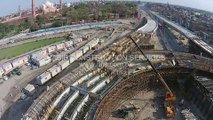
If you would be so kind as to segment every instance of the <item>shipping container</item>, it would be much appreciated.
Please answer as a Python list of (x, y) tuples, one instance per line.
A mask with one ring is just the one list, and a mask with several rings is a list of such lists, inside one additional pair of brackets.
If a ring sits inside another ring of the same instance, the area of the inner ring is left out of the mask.
[(12, 64), (13, 68), (15, 68), (24, 64), (24, 61), (20, 58), (18, 58), (14, 60), (13, 59)]
[(52, 52), (56, 51), (56, 46), (49, 46), (47, 49), (48, 54), (49, 53), (53, 53)]
[(35, 92), (35, 86), (31, 84), (29, 84), (23, 89), (24, 93), (26, 93), (28, 95), (33, 95)]
[(52, 77), (56, 76), (57, 74), (61, 72), (61, 67), (56, 65), (55, 65), (46, 71), (50, 72)]
[(58, 64), (61, 68), (61, 70), (63, 70), (67, 67), (68, 67), (70, 63), (69, 64), (69, 60), (62, 60), (64, 61), (60, 61)]
[(40, 67), (45, 65), (51, 62), (51, 58), (48, 56), (39, 56), (41, 57), (33, 58), (32, 59), (32, 60), (36, 65)]
[(43, 85), (44, 84), (51, 79), (51, 73), (49, 72), (44, 72), (44, 73), (38, 76), (37, 75), (36, 81), (37, 79), (37, 84), (39, 85)]
[(1, 77), (4, 73), (4, 71), (2, 67), (0, 67), (0, 75)]
[(2, 67), (3, 68), (5, 73), (10, 72), (13, 68), (11, 63), (7, 62), (8, 63), (4, 63)]
[(59, 43), (61, 44), (57, 44), (56, 47), (57, 50), (61, 50), (65, 48), (65, 44), (63, 43)]

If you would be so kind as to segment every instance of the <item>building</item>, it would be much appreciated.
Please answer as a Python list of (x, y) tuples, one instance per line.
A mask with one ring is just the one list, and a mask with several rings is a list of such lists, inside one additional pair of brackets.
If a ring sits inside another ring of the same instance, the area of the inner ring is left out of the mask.
[(2, 67), (0, 67), (0, 75), (1, 77), (4, 73), (4, 71)]
[(13, 68), (11, 63), (9, 62), (5, 63), (4, 63), (2, 67), (5, 73), (6, 73), (10, 72)]
[(42, 9), (44, 14), (52, 12), (56, 12), (57, 10), (58, 9), (54, 6), (53, 2), (52, 4), (49, 0), (46, 0), (45, 3), (42, 4)]
[(51, 58), (48, 56), (36, 56), (38, 57), (33, 58), (35, 57), (32, 58), (32, 62), (38, 66), (40, 67), (45, 65), (51, 62)]

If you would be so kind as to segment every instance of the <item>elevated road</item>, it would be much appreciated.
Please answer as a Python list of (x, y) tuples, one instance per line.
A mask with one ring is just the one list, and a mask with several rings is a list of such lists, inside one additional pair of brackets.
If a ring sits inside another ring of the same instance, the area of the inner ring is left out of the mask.
[(152, 11), (150, 11), (150, 13), (161, 21), (162, 21), (168, 25), (181, 33), (197, 45), (212, 56), (213, 56), (213, 47), (212, 47), (206, 43), (197, 36), (192, 32), (185, 28), (173, 22), (168, 20), (165, 18), (161, 16), (157, 13)]
[(151, 34), (155, 32), (158, 28), (158, 24), (155, 22), (157, 21), (155, 21), (144, 11), (143, 11), (146, 17), (145, 18), (147, 21), (147, 23), (143, 26), (137, 30), (137, 32), (141, 32), (147, 34)]
[(153, 33), (157, 30), (158, 26), (156, 22), (155, 21), (151, 19), (147, 19), (147, 23), (142, 27), (138, 29), (138, 32), (143, 32), (141, 33), (149, 34)]

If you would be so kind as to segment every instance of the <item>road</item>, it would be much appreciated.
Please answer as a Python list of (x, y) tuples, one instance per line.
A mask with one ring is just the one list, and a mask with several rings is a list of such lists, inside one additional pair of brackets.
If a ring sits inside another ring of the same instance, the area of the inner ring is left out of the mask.
[(162, 21), (174, 29), (178, 31), (190, 40), (196, 44), (201, 48), (207, 52), (208, 53), (212, 55), (213, 55), (213, 47), (208, 44), (202, 40), (192, 32), (178, 24), (168, 20), (165, 18), (160, 16), (158, 13), (151, 11), (150, 13), (155, 16), (160, 20)]
[(159, 29), (162, 40), (167, 50), (175, 51), (186, 52), (187, 52), (187, 48), (186, 48), (183, 46), (179, 44), (178, 43), (176, 39), (172, 33), (167, 29), (169, 28), (163, 27), (165, 28), (161, 28)]

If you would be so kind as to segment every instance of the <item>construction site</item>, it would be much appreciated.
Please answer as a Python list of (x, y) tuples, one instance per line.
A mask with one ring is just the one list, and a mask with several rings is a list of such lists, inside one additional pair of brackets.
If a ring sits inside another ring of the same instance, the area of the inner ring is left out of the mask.
[[(165, 18), (158, 13), (147, 8), (146, 3), (139, 3), (137, 10), (137, 17), (125, 19), (119, 19), (111, 21), (105, 21), (70, 25), (32, 32), (20, 37), (5, 39), (2, 45), (11, 40), (16, 41), (13, 45), (36, 40), (42, 40), (43, 36), (51, 37), (63, 34), (68, 36), (68, 40), (66, 40), (43, 47), (25, 54), (20, 57), (9, 60), (5, 60), (1, 61), (0, 71), (4, 77), (10, 72), (17, 68), (14, 62), (21, 59), (26, 60), (18, 65), (22, 73), (20, 76), (14, 76), (10, 77), (1, 84), (0, 90), (9, 89), (6, 93), (2, 93), (0, 102), (1, 108), (1, 119), (4, 120), (102, 120), (155, 120), (163, 119), (176, 120), (213, 120), (213, 48), (194, 33), (179, 25)], [(2, 87), (7, 85), (11, 87)]]

